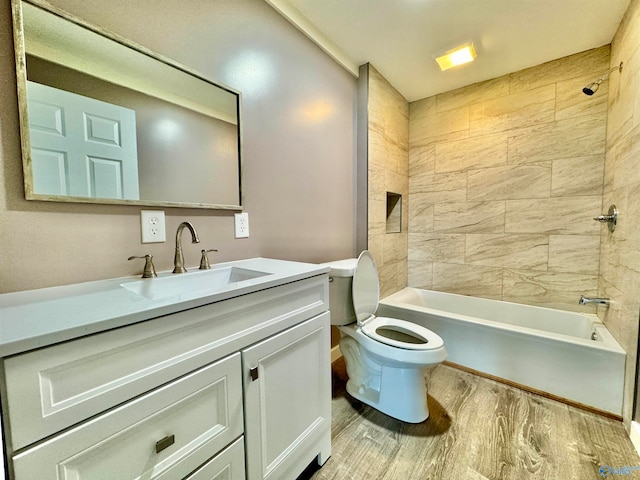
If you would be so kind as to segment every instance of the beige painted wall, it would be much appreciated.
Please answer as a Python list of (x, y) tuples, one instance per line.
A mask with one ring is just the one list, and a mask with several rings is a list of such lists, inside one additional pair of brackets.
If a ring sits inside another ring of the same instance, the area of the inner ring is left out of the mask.
[(571, 310), (586, 310), (577, 304), (581, 294), (597, 294), (600, 225), (591, 219), (601, 212), (605, 145), (607, 83), (592, 98), (582, 94), (580, 89), (608, 68), (610, 48), (606, 46), (491, 80), (410, 103), (409, 209), (409, 285), (418, 287)]
[(607, 134), (606, 140), (607, 152), (606, 158), (603, 209), (614, 202), (620, 211), (618, 226), (613, 234), (603, 227), (601, 233), (601, 247), (599, 293), (612, 299), (611, 307), (607, 310), (599, 309), (599, 315), (628, 354), (624, 411), (625, 425), (631, 420), (632, 413), (638, 340), (638, 327), (640, 304), (640, 208), (640, 0), (633, 0), (613, 40), (611, 47), (611, 67), (624, 62), (623, 72), (612, 72), (609, 82)]
[[(374, 256), (379, 272), (382, 298), (407, 286), (407, 253), (409, 192), (408, 163), (409, 108), (406, 99), (372, 66), (368, 64), (368, 179), (368, 248)], [(391, 192), (402, 196), (402, 210), (399, 233), (387, 233), (387, 192)]]
[(125, 260), (131, 255), (151, 253), (159, 270), (172, 268), (175, 231), (180, 221), (191, 220), (199, 232), (202, 244), (184, 246), (187, 266), (198, 266), (201, 248), (218, 248), (220, 252), (211, 256), (212, 262), (259, 256), (315, 262), (351, 257), (354, 253), (355, 198), (354, 187), (356, 80), (262, 0), (195, 0), (188, 5), (172, 0), (146, 2), (83, 0), (56, 0), (52, 3), (92, 23), (115, 32), (238, 90), (243, 94), (242, 114), (244, 142), (244, 202), (250, 217), (250, 239), (235, 240), (233, 234), (233, 217), (230, 213), (190, 209), (166, 209), (168, 242), (161, 244), (140, 244), (139, 207), (84, 205), (24, 201), (11, 21), (9, 0), (0, 1), (0, 181), (0, 293), (136, 274), (141, 272), (142, 265)]

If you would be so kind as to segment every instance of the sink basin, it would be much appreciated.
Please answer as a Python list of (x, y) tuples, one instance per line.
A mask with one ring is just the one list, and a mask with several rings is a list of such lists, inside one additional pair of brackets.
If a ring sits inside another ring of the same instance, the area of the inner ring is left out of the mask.
[(132, 292), (150, 299), (157, 299), (203, 291), (217, 291), (228, 288), (237, 283), (269, 275), (270, 273), (232, 266), (182, 274), (177, 274), (165, 277), (147, 279), (121, 284), (122, 287)]

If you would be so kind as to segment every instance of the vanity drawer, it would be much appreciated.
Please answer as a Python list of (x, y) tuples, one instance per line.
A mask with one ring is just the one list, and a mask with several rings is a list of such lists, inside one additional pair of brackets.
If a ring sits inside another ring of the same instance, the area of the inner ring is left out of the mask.
[(185, 477), (242, 434), (243, 422), (240, 354), (236, 354), (201, 369), (12, 457), (16, 480), (70, 480), (155, 479), (172, 480)]
[(4, 362), (7, 397), (10, 437), (13, 450), (21, 449), (177, 378), (328, 309), (328, 294), (326, 277), (322, 276), (304, 280), (150, 320), (7, 358)]
[(244, 437), (241, 437), (211, 460), (183, 480), (245, 480)]

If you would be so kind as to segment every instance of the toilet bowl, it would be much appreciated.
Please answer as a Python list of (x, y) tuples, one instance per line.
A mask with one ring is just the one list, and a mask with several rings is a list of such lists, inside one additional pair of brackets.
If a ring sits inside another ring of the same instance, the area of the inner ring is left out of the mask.
[(379, 300), (379, 279), (376, 265), (371, 252), (364, 250), (357, 259), (340, 260), (323, 264), (330, 267), (330, 301), (331, 323), (337, 326), (341, 334), (340, 349), (344, 357), (348, 376), (347, 392), (355, 398), (390, 416), (409, 423), (420, 423), (429, 417), (425, 376), (428, 371), (446, 359), (446, 351), (443, 340), (435, 333), (419, 325), (399, 319), (375, 316)]

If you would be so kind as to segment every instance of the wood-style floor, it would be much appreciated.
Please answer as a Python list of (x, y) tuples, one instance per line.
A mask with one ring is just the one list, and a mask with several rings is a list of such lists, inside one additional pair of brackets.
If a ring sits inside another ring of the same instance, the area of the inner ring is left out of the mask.
[[(298, 480), (432, 480), (539, 479), (550, 480), (618, 478), (640, 478), (640, 459), (620, 422), (441, 364), (433, 371), (428, 381), (428, 402), (431, 418), (420, 424), (407, 424), (389, 417), (350, 397), (345, 391), (346, 375), (343, 362), (339, 360), (333, 366), (332, 435), (332, 455), (322, 468), (311, 466)], [(630, 472), (607, 470), (606, 467), (621, 468), (626, 466), (639, 468)]]

